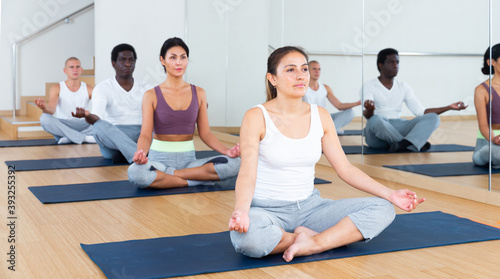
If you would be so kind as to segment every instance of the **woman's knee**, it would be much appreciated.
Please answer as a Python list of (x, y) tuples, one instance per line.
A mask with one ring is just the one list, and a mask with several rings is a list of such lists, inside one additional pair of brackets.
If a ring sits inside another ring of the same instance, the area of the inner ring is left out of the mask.
[(233, 158), (227, 157), (227, 162), (225, 163), (214, 164), (214, 168), (218, 175), (220, 180), (223, 180), (231, 178), (237, 176), (240, 168), (241, 161), (240, 157)]
[(377, 235), (381, 232), (393, 222), (396, 216), (394, 205), (388, 201), (384, 199), (380, 198), (375, 198), (376, 201), (373, 208), (374, 213), (372, 214), (376, 217), (375, 219), (378, 223), (378, 229), (375, 229)]
[[(279, 239), (277, 243), (273, 238), (266, 234), (259, 233), (260, 230), (253, 230), (249, 229), (246, 233), (240, 233), (235, 231), (231, 231), (230, 236), (232, 244), (236, 252), (243, 254), (249, 257), (256, 258), (260, 258), (269, 255), (279, 242)], [(279, 238), (281, 239), (281, 235)]]
[(153, 166), (150, 164), (139, 165), (139, 164), (134, 163), (129, 166), (127, 172), (129, 180), (129, 181), (135, 185), (140, 188), (145, 188), (149, 186), (156, 178), (156, 172)]

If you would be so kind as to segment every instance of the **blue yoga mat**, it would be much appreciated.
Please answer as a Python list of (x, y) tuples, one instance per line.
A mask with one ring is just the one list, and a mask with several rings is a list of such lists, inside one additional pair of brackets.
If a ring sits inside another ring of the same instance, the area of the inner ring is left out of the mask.
[[(0, 148), (3, 147), (22, 147), (39, 146), (60, 145), (66, 145), (75, 144), (73, 143), (58, 144), (56, 140), (52, 138), (53, 139), (40, 139), (20, 140), (8, 140), (0, 141)], [(88, 143), (84, 143), (82, 144), (86, 144)]]
[[(384, 167), (415, 173), (434, 177), (453, 176), (478, 175), (485, 175), (489, 173), (488, 167), (480, 167), (475, 165), (471, 162), (465, 162), (463, 163), (454, 163), (432, 164), (425, 164), (403, 165), (384, 165)], [(500, 173), (500, 169), (492, 169), (492, 173)]]
[[(39, 186), (27, 187), (43, 204), (73, 202), (114, 199), (140, 197), (180, 194), (231, 190), (235, 189), (236, 178), (224, 181), (216, 182), (215, 185), (204, 185), (163, 189), (142, 189), (135, 186), (127, 180), (105, 182), (74, 184), (46, 186)], [(315, 178), (315, 184), (323, 184), (332, 182), (323, 179)]]
[[(282, 255), (273, 255), (259, 259), (255, 259), (236, 253), (230, 241), (229, 231), (216, 233), (191, 235), (86, 245), (80, 244), (90, 258), (94, 261), (108, 278), (161, 278), (257, 268), (289, 264), (282, 259)], [(500, 239), (500, 229), (441, 212), (426, 212), (420, 213), (398, 215), (393, 223), (377, 237), (369, 242), (358, 242), (315, 255), (295, 258), (291, 263), (300, 263), (358, 256), (431, 247)]]
[[(474, 147), (454, 144), (435, 144), (437, 145), (432, 145), (430, 149), (426, 153), (433, 152), (457, 152), (470, 151), (474, 151)], [(375, 148), (371, 148), (367, 146), (364, 146), (364, 154), (370, 155), (371, 154), (396, 154), (391, 152), (387, 149)], [(344, 150), (345, 154), (361, 154), (362, 146), (342, 146), (343, 150)], [(410, 153), (415, 151), (406, 150), (407, 151), (399, 152), (397, 153)]]
[(362, 131), (360, 130), (344, 130), (344, 133), (341, 135), (338, 136), (347, 136), (362, 135)]
[[(29, 171), (44, 170), (67, 169), (77, 168), (100, 167), (107, 166), (128, 165), (126, 164), (114, 164), (111, 159), (106, 159), (100, 155), (96, 157), (85, 157), (63, 158), (33, 160), (31, 160), (4, 161), (9, 166), (15, 166), (16, 171)], [(220, 155), (217, 151), (210, 150), (212, 151), (196, 151), (197, 158), (203, 158)]]

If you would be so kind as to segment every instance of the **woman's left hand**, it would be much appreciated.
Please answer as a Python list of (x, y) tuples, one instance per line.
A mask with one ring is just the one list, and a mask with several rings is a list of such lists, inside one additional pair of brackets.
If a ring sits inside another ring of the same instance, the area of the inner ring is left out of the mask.
[(142, 165), (147, 163), (148, 162), (148, 158), (146, 154), (145, 154), (143, 150), (140, 150), (136, 151), (133, 157), (133, 162), (139, 165)]
[(419, 204), (425, 201), (425, 198), (418, 199), (416, 193), (407, 189), (401, 189), (393, 192), (390, 197), (390, 201), (395, 205), (401, 209), (405, 211), (409, 212), (416, 208)]
[(232, 158), (239, 157), (240, 155), (240, 146), (238, 142), (237, 144), (230, 149), (227, 150), (225, 154), (226, 155)]

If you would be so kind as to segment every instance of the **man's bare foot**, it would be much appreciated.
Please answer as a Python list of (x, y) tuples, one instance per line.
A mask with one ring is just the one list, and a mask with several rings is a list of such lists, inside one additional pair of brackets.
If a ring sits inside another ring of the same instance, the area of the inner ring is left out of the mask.
[(301, 233), (305, 233), (307, 235), (312, 237), (313, 236), (319, 233), (315, 231), (303, 226), (298, 226), (294, 231), (294, 233), (298, 234)]
[(317, 245), (313, 236), (309, 236), (307, 233), (301, 232), (296, 237), (294, 243), (283, 253), (283, 258), (286, 262), (290, 262), (294, 257), (298, 256), (302, 256), (311, 255), (315, 253), (315, 249), (316, 245)]

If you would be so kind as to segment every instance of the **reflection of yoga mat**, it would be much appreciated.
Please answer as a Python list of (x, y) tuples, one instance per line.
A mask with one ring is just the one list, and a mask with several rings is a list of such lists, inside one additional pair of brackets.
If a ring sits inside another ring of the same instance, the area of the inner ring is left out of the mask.
[[(205, 273), (231, 271), (289, 264), (284, 262), (281, 255), (275, 255), (257, 259), (250, 258), (235, 252), (230, 240), (228, 231), (219, 233), (191, 235), (87, 245), (81, 244), (82, 248), (99, 267), (108, 278), (158, 278), (193, 275)], [(377, 237), (367, 243), (361, 242), (355, 243), (315, 255), (295, 258), (291, 263), (299, 263), (374, 254), (397, 251), (500, 239), (500, 229), (478, 223), (452, 215), (440, 212), (419, 213), (398, 215), (393, 223)]]
[[(415, 173), (434, 177), (453, 176), (476, 175), (484, 175), (489, 173), (488, 168), (486, 167), (479, 167), (475, 165), (471, 162), (466, 162), (464, 163), (456, 163), (434, 164), (426, 164), (404, 165), (386, 165), (382, 166), (385, 167)], [(500, 169), (492, 169), (492, 173), (500, 173)]]
[(362, 135), (362, 131), (360, 130), (344, 130), (344, 133), (341, 135), (338, 136), (345, 136), (358, 135)]
[[(454, 144), (438, 144), (430, 146), (432, 147), (426, 153), (433, 152), (453, 152), (470, 151), (474, 151), (474, 147)], [(364, 149), (364, 154), (396, 154), (396, 153), (392, 153), (387, 149), (372, 148), (365, 146)], [(361, 154), (361, 146), (342, 146), (343, 150), (344, 150), (345, 154)], [(407, 150), (402, 152), (397, 152), (400, 153), (409, 153), (414, 151)]]
[(0, 141), (0, 147), (15, 147), (36, 146), (57, 145), (57, 142), (53, 138), (51, 139), (42, 139), (22, 140), (10, 140)]
[[(0, 148), (3, 147), (20, 147), (39, 146), (58, 145), (57, 140), (56, 142), (54, 138), (50, 139), (41, 139), (21, 140), (10, 140), (0, 141)], [(60, 144), (63, 145), (67, 145), (72, 144), (74, 143), (68, 143), (64, 144)], [(87, 143), (82, 143), (85, 144)]]
[[(9, 166), (15, 166), (16, 171), (28, 171), (43, 170), (66, 169), (77, 168), (100, 167), (107, 166), (126, 165), (124, 164), (114, 164), (111, 159), (107, 159), (100, 157), (86, 157), (64, 158), (34, 160), (4, 161)], [(220, 153), (213, 151), (197, 151), (196, 154), (197, 158), (204, 158), (212, 156), (220, 155)]]
[[(43, 204), (52, 203), (59, 203), (83, 201), (114, 199), (153, 196), (181, 194), (218, 191), (234, 190), (236, 177), (222, 182), (218, 182), (214, 185), (204, 185), (163, 189), (142, 189), (135, 186), (127, 180), (91, 183), (44, 186), (27, 187)], [(315, 178), (315, 184), (323, 184), (332, 182), (321, 179)]]

